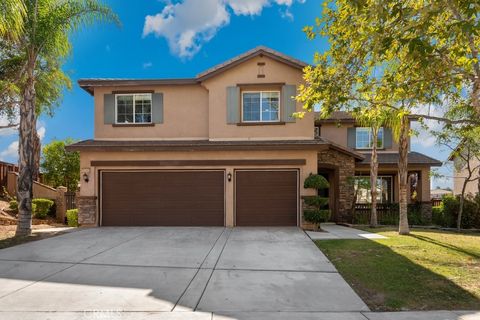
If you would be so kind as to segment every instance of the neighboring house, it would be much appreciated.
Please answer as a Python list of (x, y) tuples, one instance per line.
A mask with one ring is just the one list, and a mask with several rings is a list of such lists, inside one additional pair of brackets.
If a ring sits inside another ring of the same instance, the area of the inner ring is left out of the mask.
[[(308, 113), (302, 120), (291, 117), (293, 112), (302, 110), (302, 105), (294, 100), (305, 63), (264, 47), (259, 47), (188, 79), (125, 80), (117, 79), (84, 79), (79, 81), (80, 86), (94, 97), (95, 129), (94, 139), (79, 142), (67, 147), (72, 151), (81, 151), (81, 186), (78, 201), (80, 224), (112, 226), (137, 225), (225, 226), (307, 226), (302, 217), (302, 197), (312, 195), (313, 189), (303, 189), (303, 181), (309, 174), (320, 173), (330, 180), (329, 198), (333, 221), (348, 221), (354, 191), (349, 178), (359, 175), (368, 175), (370, 138), (369, 129), (357, 128), (352, 118), (315, 121), (313, 113)], [(382, 144), (380, 154), (381, 201), (398, 202), (397, 174), (398, 147), (392, 140), (390, 131), (385, 129), (382, 134)], [(409, 155), (412, 185), (416, 190), (416, 199), (430, 205), (429, 169), (440, 162), (412, 151)]]
[(452, 190), (438, 188), (434, 188), (436, 189), (431, 190), (431, 198), (434, 199), (442, 199), (443, 196), (447, 195), (451, 195), (453, 194)]
[[(460, 157), (455, 155), (453, 151), (449, 158), (449, 161), (453, 161), (454, 165), (454, 177), (453, 181), (454, 183), (454, 187), (453, 194), (457, 195), (461, 194), (463, 186), (465, 180), (468, 175), (467, 163)], [(467, 182), (465, 194), (475, 195), (475, 194), (479, 193), (480, 187), (480, 180), (476, 179), (478, 180)], [(472, 179), (480, 175), (480, 159), (476, 157), (472, 157), (470, 161), (470, 167), (473, 173), (472, 175)]]

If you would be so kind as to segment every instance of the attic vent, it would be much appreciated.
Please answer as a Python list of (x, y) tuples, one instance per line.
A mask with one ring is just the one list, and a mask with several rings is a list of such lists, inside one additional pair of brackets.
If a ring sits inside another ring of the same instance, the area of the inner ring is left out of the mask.
[(265, 62), (258, 62), (257, 64), (258, 68), (258, 71), (257, 78), (265, 78), (264, 70)]

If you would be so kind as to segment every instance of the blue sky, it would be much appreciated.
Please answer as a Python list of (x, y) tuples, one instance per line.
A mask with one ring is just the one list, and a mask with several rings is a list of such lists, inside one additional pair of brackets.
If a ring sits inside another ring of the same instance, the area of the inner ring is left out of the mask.
[[(324, 51), (328, 43), (322, 39), (311, 41), (307, 39), (301, 30), (305, 25), (314, 23), (315, 18), (321, 14), (321, 0), (192, 0), (170, 1), (138, 0), (134, 1), (106, 1), (120, 17), (123, 26), (99, 24), (86, 28), (71, 36), (73, 48), (71, 55), (64, 65), (64, 69), (72, 78), (74, 85), (72, 90), (64, 92), (64, 97), (53, 118), (41, 116), (38, 128), (44, 144), (56, 139), (71, 137), (78, 140), (93, 138), (93, 98), (77, 86), (76, 81), (81, 78), (103, 77), (108, 78), (171, 78), (192, 77), (202, 71), (259, 45), (264, 45), (304, 61), (311, 63), (315, 51)], [(449, 153), (434, 145), (434, 140), (425, 132), (412, 140), (412, 149), (444, 161)], [(16, 131), (0, 130), (0, 160), (13, 162), (17, 161)], [(433, 182), (433, 186), (451, 186), (449, 179), (443, 178)], [(441, 168), (444, 174), (451, 175), (449, 168)]]

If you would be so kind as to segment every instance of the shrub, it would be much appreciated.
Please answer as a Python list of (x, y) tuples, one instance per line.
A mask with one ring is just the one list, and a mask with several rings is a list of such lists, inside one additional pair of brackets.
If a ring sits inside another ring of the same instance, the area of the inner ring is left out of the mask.
[(67, 210), (66, 213), (67, 223), (69, 227), (78, 227), (78, 209), (69, 209), (71, 210)]
[(316, 174), (311, 174), (305, 179), (304, 184), (304, 188), (310, 188), (319, 190), (324, 189), (328, 189), (329, 187), (329, 183), (326, 178), (320, 175)]
[[(49, 213), (51, 208), (54, 204), (54, 201), (53, 201), (49, 199), (37, 198), (32, 200), (32, 210), (34, 213), (35, 218), (41, 219), (45, 219)], [(33, 205), (35, 205), (35, 210), (33, 210)]]
[(325, 197), (315, 196), (305, 196), (304, 199), (306, 205), (321, 208), (327, 206), (329, 202), (329, 198)]
[[(437, 217), (435, 223), (444, 227), (453, 228), (457, 227), (457, 219), (460, 206), (460, 198), (457, 196), (447, 195), (442, 198), (442, 204), (436, 213)], [(466, 196), (464, 200), (464, 205), (461, 223), (461, 227), (466, 229), (471, 228), (480, 228), (480, 195), (478, 194), (475, 196)], [(437, 213), (441, 210), (441, 214)]]
[(18, 202), (15, 200), (11, 200), (9, 203), (9, 207), (11, 210), (18, 211)]
[(324, 222), (327, 222), (330, 218), (330, 210), (320, 210), (314, 209), (316, 210), (304, 210), (304, 217), (306, 221), (317, 224)]
[(441, 206), (432, 207), (432, 222), (434, 225), (443, 226), (445, 225), (445, 221), (443, 209), (443, 205), (439, 205)]

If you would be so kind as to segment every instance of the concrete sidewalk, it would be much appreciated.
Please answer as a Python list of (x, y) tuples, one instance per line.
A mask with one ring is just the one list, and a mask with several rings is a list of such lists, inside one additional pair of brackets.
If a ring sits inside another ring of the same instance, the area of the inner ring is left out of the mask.
[(116, 311), (86, 312), (4, 312), (0, 311), (0, 319), (5, 320), (62, 320), (66, 319), (73, 320), (143, 320), (476, 320), (480, 319), (480, 311), (428, 311), (420, 312), (416, 311), (408, 312), (248, 312), (224, 313), (220, 314), (209, 312), (127, 312)]
[(378, 234), (372, 233), (357, 229), (343, 226), (337, 225), (333, 223), (322, 223), (321, 226), (323, 232), (306, 231), (307, 235), (313, 240), (320, 240), (343, 239), (387, 239), (387, 237)]

